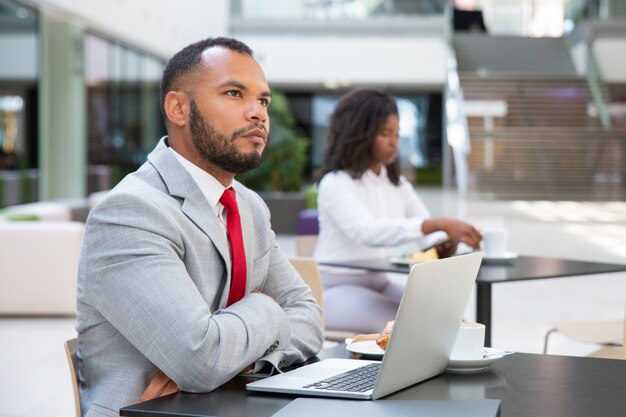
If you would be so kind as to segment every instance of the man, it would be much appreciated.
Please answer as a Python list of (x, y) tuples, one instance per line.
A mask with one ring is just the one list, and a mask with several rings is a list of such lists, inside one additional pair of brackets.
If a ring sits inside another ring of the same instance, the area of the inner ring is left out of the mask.
[(121, 182), (90, 212), (79, 269), (77, 323), (80, 365), (80, 391), (83, 416), (116, 416), (120, 407), (179, 389), (191, 392), (211, 391), (243, 371), (255, 372), (270, 364), (277, 368), (308, 359), (319, 351), (322, 341), (321, 311), (308, 289), (277, 246), (270, 225), (268, 209), (259, 196), (234, 180), (235, 175), (258, 166), (268, 139), (269, 123), (267, 108), (272, 97), (265, 76), (246, 45), (233, 39), (213, 38), (190, 45), (175, 55), (165, 67), (161, 88), (161, 102), (168, 134), (148, 156), (148, 161)]

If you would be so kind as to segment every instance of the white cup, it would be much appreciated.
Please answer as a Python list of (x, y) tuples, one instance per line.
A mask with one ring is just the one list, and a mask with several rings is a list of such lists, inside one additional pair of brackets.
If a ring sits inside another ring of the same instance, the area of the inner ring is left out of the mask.
[(485, 327), (483, 324), (471, 322), (462, 322), (451, 355), (451, 359), (458, 360), (472, 360), (481, 359), (483, 356), (483, 350), (485, 335)]
[(505, 229), (487, 229), (482, 231), (482, 246), (486, 256), (491, 257), (501, 257), (505, 256), (507, 248), (508, 240), (508, 231)]

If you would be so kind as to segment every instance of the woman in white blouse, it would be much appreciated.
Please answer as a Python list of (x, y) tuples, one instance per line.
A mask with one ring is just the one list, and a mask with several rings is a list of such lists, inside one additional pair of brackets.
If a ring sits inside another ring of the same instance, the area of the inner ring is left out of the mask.
[[(392, 97), (376, 90), (356, 90), (343, 96), (332, 115), (327, 141), (327, 149), (318, 194), (320, 232), (314, 255), (318, 262), (346, 261), (364, 259), (386, 259), (391, 255), (389, 248), (421, 239), (426, 235), (438, 231), (447, 233), (449, 240), (437, 248), (441, 258), (454, 253), (460, 241), (474, 248), (479, 248), (481, 234), (472, 226), (459, 220), (448, 218), (432, 218), (410, 183), (400, 173), (398, 160), (399, 130), (398, 110)], [(388, 280), (386, 274), (325, 267), (321, 267), (324, 289), (326, 328), (368, 333), (381, 331), (388, 320), (393, 320), (403, 291), (403, 286)]]

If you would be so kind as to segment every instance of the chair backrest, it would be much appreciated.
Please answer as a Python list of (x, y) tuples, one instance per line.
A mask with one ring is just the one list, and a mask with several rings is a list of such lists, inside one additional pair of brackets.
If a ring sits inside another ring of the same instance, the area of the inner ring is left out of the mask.
[[(290, 259), (293, 266), (303, 279), (310, 287), (314, 297), (322, 309), (324, 308), (323, 299), (323, 288), (321, 276), (316, 262), (314, 259), (305, 257), (296, 257)], [(354, 337), (356, 333), (348, 331), (334, 330), (325, 329), (325, 339), (335, 341), (343, 341), (347, 338)]]
[(73, 387), (75, 408), (75, 413), (76, 417), (81, 417), (80, 396), (79, 398), (78, 381), (79, 380), (78, 373), (77, 341), (77, 337), (69, 340), (64, 343), (65, 350), (70, 372)]
[(310, 257), (312, 256), (318, 239), (318, 235), (297, 235), (295, 238), (295, 252), (298, 257)]
[(302, 278), (310, 287), (314, 297), (322, 309), (323, 307), (323, 300), (321, 276), (316, 262), (314, 259), (305, 257), (290, 258), (291, 263)]

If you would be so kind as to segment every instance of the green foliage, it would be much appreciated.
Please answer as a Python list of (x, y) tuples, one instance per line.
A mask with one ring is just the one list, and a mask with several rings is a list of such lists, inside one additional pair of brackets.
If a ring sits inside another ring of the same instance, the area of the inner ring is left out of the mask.
[(238, 180), (256, 191), (266, 192), (271, 191), (300, 191), (302, 187), (304, 170), (307, 162), (307, 150), (309, 139), (300, 132), (297, 126), (296, 120), (289, 106), (288, 100), (283, 94), (273, 91), (272, 100), (268, 110), (271, 122), (270, 135), (270, 140), (264, 152), (262, 164), (258, 168), (238, 176)]
[(310, 186), (305, 190), (306, 208), (309, 209), (317, 208), (318, 189), (316, 184), (314, 184)]
[(421, 168), (416, 168), (416, 176), (415, 181), (416, 185), (441, 185), (443, 180), (442, 175), (442, 166), (438, 165), (431, 165)]

